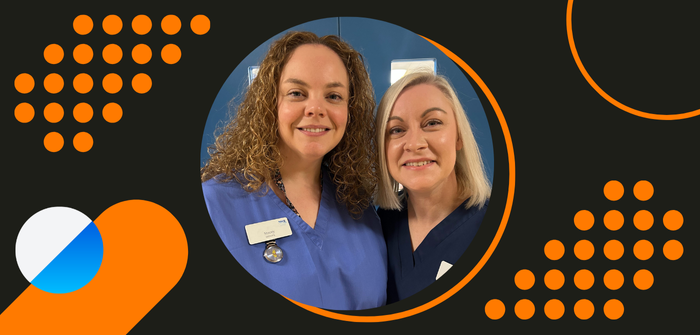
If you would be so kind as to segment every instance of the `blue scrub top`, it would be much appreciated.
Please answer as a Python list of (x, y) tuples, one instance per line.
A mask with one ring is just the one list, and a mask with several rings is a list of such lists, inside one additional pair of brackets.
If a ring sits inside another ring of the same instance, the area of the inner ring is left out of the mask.
[[(365, 309), (383, 306), (386, 300), (387, 268), (387, 253), (379, 219), (373, 207), (369, 206), (359, 220), (353, 220), (345, 205), (336, 202), (336, 187), (324, 167), (322, 197), (315, 227), (312, 228), (283, 203), (265, 183), (258, 192), (249, 193), (236, 181), (221, 183), (211, 179), (202, 184), (206, 204), (213, 223), (220, 237), (233, 256), (248, 272), (265, 285), (283, 296), (302, 303), (326, 309), (341, 310)], [(244, 225), (286, 217), (290, 224), (293, 235), (276, 240), (277, 245), (283, 249), (284, 257), (279, 263), (270, 263), (263, 258), (265, 243), (249, 245)]]
[(417, 249), (413, 251), (408, 223), (408, 216), (407, 207), (405, 202), (401, 211), (379, 209), (378, 214), (381, 220), (388, 251), (388, 271), (387, 303), (392, 303), (406, 298), (422, 290), (435, 281), (442, 261), (454, 265), (467, 248), (476, 234), (486, 212), (488, 202), (480, 209), (474, 206), (468, 209), (464, 209), (465, 201), (427, 234)]

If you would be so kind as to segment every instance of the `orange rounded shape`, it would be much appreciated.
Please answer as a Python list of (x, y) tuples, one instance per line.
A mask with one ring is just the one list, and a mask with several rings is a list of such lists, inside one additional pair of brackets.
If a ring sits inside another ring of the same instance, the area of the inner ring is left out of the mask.
[(653, 284), (654, 280), (653, 274), (649, 270), (641, 269), (636, 272), (633, 278), (634, 285), (641, 290), (646, 290), (650, 288)]
[(670, 240), (665, 243), (663, 248), (663, 252), (666, 258), (670, 260), (676, 260), (680, 258), (683, 254), (684, 250), (683, 246), (679, 241), (675, 240)]
[(64, 110), (62, 106), (60, 104), (53, 102), (54, 103), (49, 103), (44, 109), (44, 116), (47, 121), (51, 123), (56, 123), (62, 120), (62, 119), (64, 115)]
[(663, 222), (665, 227), (669, 230), (674, 231), (679, 229), (683, 226), (684, 219), (682, 215), (679, 211), (675, 210), (671, 210), (666, 212), (663, 218)]
[(123, 25), (122, 21), (120, 17), (116, 15), (107, 15), (109, 16), (105, 17), (102, 23), (103, 30), (108, 34), (111, 35), (115, 35), (119, 33), (122, 29)]
[(32, 105), (28, 103), (24, 102), (19, 104), (15, 107), (14, 113), (15, 117), (19, 122), (23, 123), (27, 123), (31, 121), (34, 117), (35, 111)]
[(73, 145), (76, 150), (80, 152), (86, 152), (90, 150), (92, 148), (93, 144), (93, 139), (92, 137), (89, 133), (85, 132), (80, 132), (75, 135), (73, 141)]
[(637, 242), (636, 242), (633, 248), (633, 252), (636, 257), (641, 260), (647, 260), (652, 256), (654, 252), (654, 248), (652, 244), (652, 243), (647, 240), (641, 240)]
[(595, 219), (593, 215), (590, 211), (586, 210), (579, 210), (574, 217), (574, 224), (579, 230), (586, 231), (590, 229), (593, 226)]
[(85, 73), (81, 73), (76, 76), (73, 81), (73, 86), (76, 91), (77, 92), (83, 94), (88, 93), (93, 87), (93, 81), (90, 75), (89, 75)]
[(565, 252), (565, 248), (562, 242), (555, 240), (551, 240), (547, 242), (544, 248), (544, 252), (547, 258), (551, 260), (559, 260), (563, 256)]
[(526, 299), (521, 299), (515, 304), (514, 311), (517, 317), (523, 320), (530, 319), (534, 315), (535, 311), (535, 306), (530, 300)]
[(623, 256), (624, 252), (624, 247), (622, 243), (620, 241), (616, 240), (609, 240), (604, 246), (604, 253), (607, 258), (611, 260), (617, 260), (621, 258)]
[(208, 17), (204, 15), (197, 15), (193, 17), (191, 21), (190, 26), (193, 32), (198, 35), (202, 35), (207, 33), (210, 29), (210, 25), (211, 25), (210, 21)]
[(619, 181), (615, 180), (610, 180), (612, 181), (607, 182), (604, 188), (604, 194), (607, 199), (613, 201), (617, 201), (623, 196), (624, 192), (624, 187)]
[(560, 319), (563, 315), (565, 311), (565, 307), (563, 303), (559, 300), (555, 299), (551, 299), (545, 304), (544, 308), (544, 312), (547, 317), (552, 320), (556, 320)]
[(144, 64), (149, 62), (152, 56), (152, 52), (149, 46), (145, 44), (137, 44), (132, 50), (132, 57), (135, 62), (139, 64)]
[(106, 75), (103, 80), (102, 83), (104, 89), (107, 93), (114, 94), (120, 91), (123, 85), (123, 84), (122, 80), (120, 76), (114, 73), (109, 73), (111, 74)]
[(603, 279), (605, 285), (608, 289), (612, 290), (616, 290), (622, 287), (624, 283), (624, 275), (620, 271), (615, 269), (610, 269), (612, 270), (607, 271)]
[(574, 313), (579, 319), (584, 320), (591, 318), (594, 313), (595, 309), (593, 304), (590, 300), (584, 299), (580, 299), (574, 306)]
[(643, 231), (650, 229), (653, 225), (654, 221), (654, 217), (649, 211), (645, 210), (639, 210), (635, 215), (633, 219), (634, 224), (637, 229)]
[(609, 210), (605, 215), (603, 220), (605, 227), (612, 231), (617, 231), (623, 226), (624, 222), (624, 217), (619, 211), (615, 210)]
[(84, 123), (88, 122), (92, 119), (93, 115), (93, 108), (87, 103), (83, 102), (76, 105), (73, 110), (73, 115), (74, 119), (80, 123)]
[(122, 58), (123, 54), (122, 50), (118, 45), (114, 44), (110, 44), (104, 47), (102, 54), (103, 58), (108, 64), (115, 64), (119, 62)]
[(552, 269), (545, 274), (544, 278), (544, 282), (547, 287), (551, 290), (558, 290), (563, 286), (565, 282), (565, 278), (562, 272), (556, 269)]
[(35, 82), (32, 76), (26, 73), (23, 73), (18, 75), (15, 79), (14, 84), (16, 90), (20, 93), (24, 94), (28, 93), (32, 91), (35, 85)]
[(528, 290), (534, 285), (535, 281), (535, 276), (531, 271), (526, 269), (522, 269), (515, 274), (514, 280), (515, 284), (519, 289), (524, 290)]
[(150, 90), (152, 86), (152, 82), (150, 77), (147, 74), (142, 73), (136, 74), (132, 80), (132, 86), (135, 92), (142, 94), (146, 93)]
[(93, 51), (91, 47), (89, 45), (85, 44), (79, 44), (74, 48), (73, 53), (73, 57), (77, 63), (82, 64), (86, 64), (90, 62), (92, 60), (93, 56)]
[(50, 152), (57, 152), (61, 150), (64, 144), (64, 141), (62, 136), (57, 132), (49, 132), (45, 137), (43, 143), (44, 143), (44, 147)]
[(591, 258), (593, 256), (595, 249), (593, 245), (590, 241), (586, 240), (580, 240), (575, 244), (574, 249), (574, 253), (578, 259), (583, 260), (587, 260)]
[(152, 26), (152, 22), (148, 16), (144, 15), (137, 15), (132, 21), (132, 28), (135, 33), (139, 35), (144, 35), (151, 31)]
[(91, 18), (89, 16), (85, 15), (79, 15), (74, 19), (73, 23), (73, 27), (76, 33), (80, 35), (85, 35), (89, 33), (90, 33), (93, 28), (93, 22)]
[(650, 182), (645, 180), (640, 180), (642, 181), (637, 182), (633, 188), (633, 192), (636, 198), (641, 201), (647, 201), (653, 196), (654, 190), (653, 186)]
[(161, 27), (164, 32), (169, 35), (173, 35), (177, 33), (178, 33), (181, 28), (181, 22), (179, 18), (175, 15), (167, 15), (162, 19), (161, 23)]
[(496, 299), (491, 299), (493, 300), (488, 301), (485, 307), (485, 313), (489, 318), (493, 320), (497, 320), (501, 318), (505, 313), (505, 305), (500, 300)]
[(123, 113), (123, 111), (120, 105), (116, 103), (112, 102), (104, 106), (102, 113), (103, 117), (107, 122), (111, 123), (115, 123), (119, 121), (122, 117)]
[(61, 62), (64, 56), (64, 52), (62, 48), (62, 47), (57, 44), (50, 44), (45, 48), (44, 53), (44, 59), (50, 64), (57, 64)]
[(619, 319), (624, 313), (624, 306), (619, 300), (615, 299), (611, 299), (605, 303), (604, 308), (604, 313), (608, 319), (615, 320)]
[(173, 44), (168, 44), (163, 47), (161, 52), (161, 56), (164, 62), (168, 64), (174, 64), (178, 62), (181, 58), (182, 53), (180, 49), (177, 45)]
[(584, 269), (577, 271), (574, 277), (574, 283), (577, 288), (581, 290), (587, 290), (591, 288), (595, 282), (595, 278), (591, 271)]

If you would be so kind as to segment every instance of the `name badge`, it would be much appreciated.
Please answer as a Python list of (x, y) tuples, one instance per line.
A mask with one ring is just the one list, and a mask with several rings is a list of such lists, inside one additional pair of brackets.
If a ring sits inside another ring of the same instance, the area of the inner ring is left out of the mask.
[(292, 235), (292, 230), (286, 217), (250, 224), (245, 226), (247, 237), (250, 245), (277, 239)]

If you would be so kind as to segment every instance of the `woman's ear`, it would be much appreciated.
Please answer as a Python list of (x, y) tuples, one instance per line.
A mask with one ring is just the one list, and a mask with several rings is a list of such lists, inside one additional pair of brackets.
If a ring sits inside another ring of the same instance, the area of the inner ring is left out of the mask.
[(463, 145), (461, 138), (462, 137), (458, 135), (458, 138), (456, 144), (456, 151), (458, 151), (462, 149)]

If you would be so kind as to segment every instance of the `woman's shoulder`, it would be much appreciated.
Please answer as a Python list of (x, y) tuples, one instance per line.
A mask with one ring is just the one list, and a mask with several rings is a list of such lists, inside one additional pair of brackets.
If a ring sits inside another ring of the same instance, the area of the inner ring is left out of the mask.
[(242, 197), (250, 195), (236, 179), (227, 180), (225, 174), (221, 174), (202, 182), (202, 188), (205, 198), (214, 198), (223, 196), (232, 197)]

